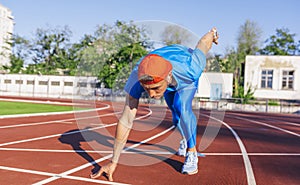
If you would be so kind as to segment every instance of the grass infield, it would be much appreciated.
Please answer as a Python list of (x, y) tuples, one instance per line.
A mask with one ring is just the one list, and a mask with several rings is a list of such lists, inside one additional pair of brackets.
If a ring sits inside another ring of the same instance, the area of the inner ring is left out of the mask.
[[(5, 115), (22, 114), (35, 113), (52, 112), (71, 111), (73, 111), (73, 106), (52, 105), (44, 104), (33, 103), (15, 102), (14, 102), (0, 101), (0, 115)], [(77, 109), (78, 111), (78, 108), (74, 108)]]

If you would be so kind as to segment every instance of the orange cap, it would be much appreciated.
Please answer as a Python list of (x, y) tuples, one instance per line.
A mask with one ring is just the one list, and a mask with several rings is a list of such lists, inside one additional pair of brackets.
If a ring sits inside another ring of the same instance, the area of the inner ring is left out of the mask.
[[(138, 78), (141, 83), (146, 84), (154, 84), (159, 82), (165, 79), (169, 73), (172, 69), (172, 66), (170, 62), (166, 60), (162, 57), (158, 55), (154, 54), (150, 54), (144, 57), (144, 58), (139, 65), (138, 70)], [(145, 77), (147, 78), (142, 78)]]

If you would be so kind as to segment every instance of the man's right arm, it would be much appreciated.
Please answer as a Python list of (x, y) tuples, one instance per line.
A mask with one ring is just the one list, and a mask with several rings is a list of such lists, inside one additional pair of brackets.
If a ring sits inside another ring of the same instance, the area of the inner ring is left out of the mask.
[(212, 43), (218, 44), (218, 40), (219, 36), (218, 36), (216, 28), (212, 28), (210, 31), (203, 36), (201, 38), (198, 42), (197, 46), (195, 47), (199, 49), (206, 55), (211, 48), (212, 47)]
[(114, 149), (113, 152), (112, 163), (118, 163), (118, 162), (121, 152), (123, 149), (127, 141), (128, 137), (129, 134), (133, 124), (133, 121), (135, 118), (139, 102), (139, 100), (132, 97), (133, 96), (127, 95), (126, 97), (126, 101), (123, 112), (122, 116), (121, 116), (117, 125), (115, 137)]
[(104, 172), (107, 176), (109, 181), (113, 181), (113, 177), (112, 176), (116, 168), (121, 153), (127, 141), (129, 133), (132, 127), (134, 118), (135, 118), (139, 102), (139, 99), (134, 98), (128, 94), (126, 97), (126, 102), (124, 108), (123, 113), (117, 125), (114, 144), (113, 155), (111, 162), (101, 167), (100, 171), (98, 173), (94, 174), (91, 175), (91, 178), (97, 178), (103, 174)]

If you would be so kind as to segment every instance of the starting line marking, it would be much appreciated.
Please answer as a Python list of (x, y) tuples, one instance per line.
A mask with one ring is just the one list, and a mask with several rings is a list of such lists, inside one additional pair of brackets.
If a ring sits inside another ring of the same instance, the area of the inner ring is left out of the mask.
[[(48, 183), (56, 180), (60, 178), (61, 175), (62, 176), (67, 176), (78, 171), (86, 168), (94, 164), (108, 159), (112, 157), (113, 155), (114, 154), (110, 154), (108, 155), (98, 159), (91, 163), (90, 162), (85, 164), (69, 170), (59, 174), (60, 176), (53, 176), (49, 178), (45, 179), (34, 184), (32, 185), (39, 185)], [(163, 135), (171, 130), (175, 128), (174, 124), (173, 126), (172, 126), (164, 131), (157, 134), (136, 144), (132, 145), (129, 147), (122, 150), (125, 151), (130, 150), (130, 149), (138, 147), (138, 146), (154, 139)], [(142, 119), (152, 114), (152, 112), (149, 108), (149, 113), (143, 116), (141, 116), (135, 119), (136, 120)]]
[[(8, 143), (4, 143), (0, 144), (0, 146), (4, 146), (9, 145), (22, 143), (34, 141), (40, 140), (47, 139), (55, 137), (58, 137), (62, 135), (61, 132), (60, 134), (56, 134), (45, 136), (39, 137), (28, 139), (21, 140), (9, 142)], [(109, 124), (102, 126), (100, 126), (92, 128), (85, 129), (77, 131), (75, 131), (67, 133), (67, 135), (78, 133), (84, 132), (86, 131), (99, 129), (113, 126), (117, 125), (117, 123), (111, 123), (113, 124)]]
[[(42, 149), (38, 149), (18, 148), (0, 148), (0, 151), (12, 151), (31, 152), (35, 152), (64, 153), (90, 153), (109, 154), (113, 154), (112, 150), (62, 150)], [(135, 149), (139, 151), (136, 151), (132, 152), (128, 151), (129, 149), (127, 151), (123, 151), (122, 154), (146, 154), (144, 153), (151, 154), (171, 155), (173, 154), (175, 155), (176, 153), (169, 152), (167, 151), (151, 150)], [(300, 156), (300, 153), (265, 153), (261, 152), (259, 153), (247, 153), (248, 155), (253, 156)], [(241, 156), (244, 154), (240, 153), (198, 153), (207, 156)]]
[(48, 176), (56, 176), (61, 178), (65, 178), (67, 179), (83, 181), (88, 182), (92, 182), (100, 184), (105, 184), (122, 185), (128, 185), (123, 183), (113, 182), (107, 181), (94, 179), (81, 177), (75, 176), (66, 176), (54, 173), (44, 172), (40, 171), (30, 170), (18, 168), (2, 166), (0, 166), (0, 169), (3, 170), (14, 171), (16, 172), (27, 173), (39, 175)]
[(241, 152), (243, 159), (245, 167), (247, 179), (248, 185), (256, 185), (256, 182), (254, 174), (250, 160), (248, 156), (248, 154), (244, 145), (241, 139), (238, 134), (237, 134), (233, 128), (223, 121), (218, 119), (211, 116), (206, 115), (202, 114), (204, 116), (212, 119), (221, 123), (231, 131), (231, 132), (234, 136), (238, 144), (241, 151)]

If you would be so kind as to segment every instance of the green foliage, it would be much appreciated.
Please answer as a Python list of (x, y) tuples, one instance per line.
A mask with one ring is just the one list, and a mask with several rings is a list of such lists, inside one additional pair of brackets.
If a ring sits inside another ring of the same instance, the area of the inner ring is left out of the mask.
[(238, 54), (238, 60), (240, 61), (244, 61), (247, 54), (248, 55), (252, 55), (257, 54), (255, 53), (259, 51), (259, 49), (261, 42), (260, 38), (261, 38), (262, 31), (256, 22), (250, 21), (251, 20), (246, 20), (246, 22), (242, 25), (240, 27), (239, 33), (237, 38), (238, 44), (237, 52)]
[(266, 55), (295, 55), (300, 54), (300, 40), (297, 45), (297, 43), (294, 38), (297, 35), (295, 34), (291, 34), (289, 33), (289, 29), (284, 28), (280, 29), (276, 29), (276, 34), (271, 36), (270, 38), (266, 40), (266, 46), (262, 49), (260, 51), (261, 54)]
[(259, 51), (260, 41), (261, 34), (262, 32), (257, 23), (253, 22), (249, 20), (245, 20), (247, 21), (242, 25), (240, 27), (237, 38), (238, 43), (237, 44), (237, 49), (231, 48), (225, 56), (227, 71), (228, 72), (232, 72), (234, 76), (233, 84), (234, 90), (234, 97), (239, 97), (243, 90), (244, 82), (243, 83), (244, 74), (242, 73), (246, 55), (251, 55), (255, 54)]
[(278, 101), (274, 100), (269, 100), (268, 103), (268, 105), (273, 106), (279, 106), (280, 104)]
[(96, 40), (93, 45), (98, 53), (98, 56), (100, 60), (99, 64), (98, 73), (99, 80), (104, 83), (106, 87), (111, 88), (113, 87), (121, 89), (123, 85), (120, 85), (119, 82), (124, 82), (127, 78), (133, 67), (139, 58), (147, 53), (146, 49), (152, 46), (145, 42), (147, 39), (145, 29), (138, 27), (131, 22), (127, 24), (127, 23), (121, 21), (117, 21), (113, 26), (105, 25), (99, 27), (95, 34)]
[(125, 82), (133, 68), (139, 59), (146, 54), (147, 54), (147, 51), (144, 46), (140, 43), (136, 43), (122, 48), (121, 47), (120, 51), (112, 55), (107, 62), (103, 67), (103, 68), (100, 72), (98, 77), (100, 81), (104, 82), (105, 86), (109, 88), (119, 89), (123, 89)]
[(24, 60), (21, 58), (16, 56), (16, 55), (12, 55), (11, 54), (10, 59), (11, 62), (9, 66), (3, 66), (5, 70), (6, 70), (10, 71), (8, 72), (13, 74), (17, 73), (20, 73), (22, 70), (24, 64)]
[(227, 59), (222, 58), (220, 54), (214, 54), (216, 55), (207, 57), (207, 62), (206, 71), (209, 72), (231, 72), (230, 69), (230, 61)]
[[(132, 65), (136, 58), (134, 57), (142, 56), (150, 45), (145, 45), (146, 35), (145, 30), (136, 26), (132, 22), (128, 23), (117, 21), (113, 26), (105, 25), (99, 26), (93, 35), (85, 35), (79, 43), (71, 44), (70, 39), (72, 33), (66, 25), (64, 28), (59, 28), (37, 29), (34, 39), (30, 40), (30, 41), (16, 35), (13, 40), (12, 44), (13, 52), (11, 56), (11, 65), (4, 67), (12, 73), (41, 74), (52, 74), (57, 75), (62, 73), (68, 75), (101, 76), (99, 73), (107, 73), (108, 69), (106, 65), (110, 65), (110, 60), (113, 60), (118, 57), (118, 53), (126, 55), (122, 48), (129, 48), (135, 46), (131, 50), (130, 60), (126, 62)], [(115, 63), (118, 70), (123, 64), (118, 66), (120, 63)], [(125, 58), (124, 60), (127, 60), (123, 55), (118, 58)]]
[(69, 41), (70, 41), (71, 32), (68, 27), (65, 27), (61, 29), (58, 28), (54, 29), (51, 28), (47, 29), (37, 29), (36, 34), (36, 38), (33, 42), (31, 49), (32, 55), (33, 55), (32, 59), (35, 64), (36, 70), (44, 74), (58, 74), (57, 69), (66, 69), (67, 65), (66, 64), (70, 61), (68, 57), (68, 49), (70, 45)]
[(10, 65), (3, 66), (3, 68), (11, 73), (21, 73), (23, 70), (23, 68), (25, 61), (30, 53), (29, 49), (30, 45), (29, 41), (22, 37), (17, 35), (13, 35), (11, 42), (8, 42), (8, 43), (12, 48), (12, 52), (9, 57), (10, 59)]
[(171, 25), (166, 27), (161, 35), (162, 41), (163, 41), (165, 45), (179, 44), (188, 43), (190, 40), (191, 39), (189, 34), (188, 31), (179, 26), (175, 25)]
[(243, 104), (248, 104), (250, 100), (254, 100), (254, 92), (252, 88), (251, 87), (247, 88), (246, 94), (244, 91), (244, 87), (240, 86), (237, 88), (239, 88), (238, 91), (238, 95), (236, 96), (234, 96), (234, 98), (238, 98), (241, 99)]

